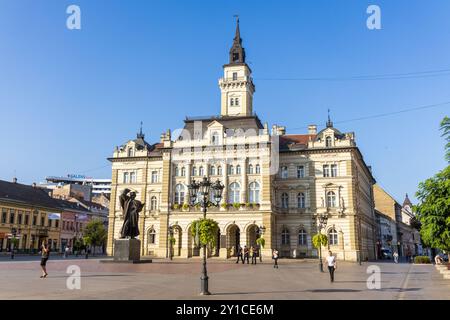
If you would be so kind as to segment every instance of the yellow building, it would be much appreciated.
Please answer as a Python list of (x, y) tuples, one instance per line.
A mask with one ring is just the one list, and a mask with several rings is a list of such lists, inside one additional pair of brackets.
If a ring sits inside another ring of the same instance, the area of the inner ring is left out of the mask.
[(58, 209), (54, 200), (42, 189), (17, 183), (17, 179), (12, 182), (0, 181), (0, 249), (3, 253), (11, 250), (11, 239), (14, 233), (18, 243), (13, 247), (20, 252), (38, 252), (42, 241), (47, 241), (51, 246), (53, 250), (57, 250), (60, 239), (60, 225), (58, 219), (53, 219), (52, 214), (55, 216), (60, 216), (62, 211)]
[(326, 215), (328, 222), (322, 231), (329, 236), (329, 248), (342, 260), (372, 259), (376, 258), (376, 221), (374, 211), (372, 187), (375, 181), (358, 148), (353, 133), (343, 133), (334, 127), (330, 118), (321, 132), (313, 124), (306, 134), (287, 135), (285, 127), (274, 125), (271, 129), (253, 113), (253, 97), (255, 90), (250, 68), (247, 64), (238, 24), (229, 57), (229, 63), (223, 66), (224, 74), (219, 83), (221, 94), (220, 115), (202, 118), (186, 118), (183, 127), (172, 134), (170, 130), (163, 134), (159, 143), (148, 144), (141, 131), (135, 139), (116, 148), (110, 160), (112, 164), (112, 187), (107, 252), (113, 254), (114, 239), (118, 238), (123, 219), (118, 198), (125, 188), (137, 190), (137, 199), (146, 204), (139, 221), (141, 254), (162, 257), (168, 257), (168, 236), (175, 236), (174, 255), (181, 257), (199, 256), (200, 250), (195, 246), (191, 232), (191, 222), (202, 217), (200, 210), (189, 206), (188, 184), (207, 176), (214, 181), (219, 180), (225, 186), (221, 206), (208, 208), (208, 217), (220, 223), (215, 248), (210, 248), (208, 255), (229, 258), (235, 254), (237, 246), (254, 246), (258, 237), (265, 237), (263, 255), (270, 256), (272, 248), (277, 248), (283, 257), (316, 257), (318, 253), (312, 245), (311, 237), (318, 232), (318, 215)]

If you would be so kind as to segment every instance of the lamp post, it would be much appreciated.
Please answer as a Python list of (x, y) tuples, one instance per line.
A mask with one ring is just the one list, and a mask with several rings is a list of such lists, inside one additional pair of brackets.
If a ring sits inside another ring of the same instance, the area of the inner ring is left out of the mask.
[[(207, 208), (210, 206), (214, 206), (218, 207), (222, 198), (222, 192), (224, 187), (218, 179), (214, 184), (210, 182), (209, 178), (204, 177), (202, 181), (198, 183), (194, 179), (188, 187), (191, 205), (196, 205), (194, 204), (199, 203), (202, 209), (203, 213), (203, 219), (206, 219)], [(206, 251), (206, 242), (203, 245), (203, 262), (201, 280), (201, 290), (200, 295), (210, 295), (208, 288), (207, 262)], [(210, 192), (212, 192), (212, 196), (211, 198)]]
[(173, 226), (169, 226), (169, 257), (171, 261), (173, 258), (173, 243), (172, 241), (174, 233)]
[[(321, 235), (321, 230), (326, 227), (328, 218), (327, 214), (326, 214), (323, 213), (318, 215), (318, 223), (319, 235)], [(322, 257), (321, 246), (322, 248), (322, 243), (320, 243), (319, 248), (319, 266), (320, 272), (324, 272), (323, 268)]]

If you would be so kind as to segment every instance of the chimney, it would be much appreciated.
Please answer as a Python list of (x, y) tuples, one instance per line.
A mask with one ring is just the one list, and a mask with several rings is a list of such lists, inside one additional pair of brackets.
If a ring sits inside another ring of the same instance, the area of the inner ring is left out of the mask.
[(15, 176), (12, 180), (13, 183), (17, 183), (17, 179)]
[(308, 134), (312, 135), (316, 135), (317, 133), (317, 125), (309, 125), (308, 128)]

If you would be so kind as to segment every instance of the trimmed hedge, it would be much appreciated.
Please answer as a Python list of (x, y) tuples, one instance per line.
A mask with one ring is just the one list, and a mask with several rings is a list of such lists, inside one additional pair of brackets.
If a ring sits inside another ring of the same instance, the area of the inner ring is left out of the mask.
[(414, 259), (414, 263), (419, 264), (430, 264), (431, 262), (430, 257), (426, 256), (416, 256)]

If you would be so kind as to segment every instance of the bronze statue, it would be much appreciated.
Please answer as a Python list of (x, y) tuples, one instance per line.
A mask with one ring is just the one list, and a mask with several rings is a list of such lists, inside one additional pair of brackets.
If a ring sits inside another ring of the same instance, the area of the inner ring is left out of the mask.
[(123, 212), (124, 222), (120, 233), (122, 239), (129, 237), (129, 238), (133, 239), (140, 234), (138, 226), (139, 216), (139, 212), (141, 212), (145, 204), (135, 199), (136, 197), (136, 192), (130, 192), (130, 189), (125, 189), (120, 196), (120, 204), (122, 208)]

